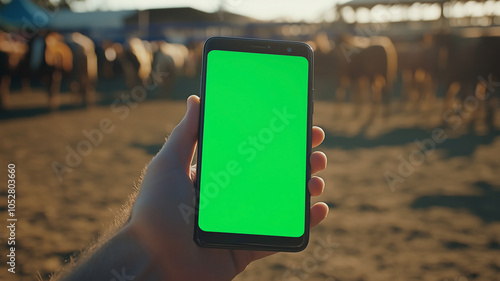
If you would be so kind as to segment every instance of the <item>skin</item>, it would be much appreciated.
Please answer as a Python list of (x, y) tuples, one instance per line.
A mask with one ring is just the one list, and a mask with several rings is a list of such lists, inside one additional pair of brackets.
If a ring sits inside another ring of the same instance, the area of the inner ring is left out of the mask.
[[(179, 209), (179, 205), (193, 206), (194, 192), (195, 167), (191, 165), (195, 150), (199, 123), (200, 101), (197, 96), (189, 96), (188, 101), (188, 109), (183, 119), (172, 132), (167, 142), (147, 167), (139, 194), (134, 204), (129, 222), (110, 239), (77, 265), (63, 280), (145, 280), (230, 280), (245, 269), (252, 261), (274, 254), (273, 252), (215, 249), (198, 247), (193, 240), (194, 217), (190, 216), (187, 221)], [(321, 202), (311, 206), (311, 227), (315, 226), (327, 216), (328, 206)], [(323, 152), (316, 151), (310, 156), (311, 168), (313, 174), (326, 168), (327, 158)], [(310, 180), (308, 186), (311, 196), (318, 196), (324, 191), (324, 180), (314, 175)], [(323, 129), (313, 126), (312, 147), (320, 145), (324, 138)]]

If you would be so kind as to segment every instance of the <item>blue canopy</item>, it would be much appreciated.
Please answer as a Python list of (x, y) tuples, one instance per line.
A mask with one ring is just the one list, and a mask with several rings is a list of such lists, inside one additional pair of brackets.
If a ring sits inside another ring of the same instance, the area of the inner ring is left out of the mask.
[(7, 25), (22, 26), (26, 24), (30, 24), (36, 27), (43, 27), (39, 25), (47, 25), (51, 17), (47, 11), (28, 0), (13, 0), (7, 4), (0, 9), (0, 23)]

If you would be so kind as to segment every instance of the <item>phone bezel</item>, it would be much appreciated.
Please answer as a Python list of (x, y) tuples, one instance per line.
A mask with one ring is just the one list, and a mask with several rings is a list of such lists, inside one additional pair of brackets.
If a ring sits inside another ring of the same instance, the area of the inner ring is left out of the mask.
[(309, 239), (310, 217), (310, 194), (307, 187), (308, 182), (311, 176), (311, 171), (309, 158), (311, 154), (312, 134), (313, 94), (313, 52), (311, 47), (305, 43), (290, 41), (269, 40), (245, 38), (223, 37), (211, 37), (205, 42), (203, 50), (201, 85), (200, 97), (201, 101), (198, 149), (197, 162), (197, 175), (201, 174), (201, 165), (205, 103), (206, 73), (207, 67), (206, 63), (208, 53), (213, 50), (221, 50), (245, 52), (284, 55), (301, 56), (307, 59), (309, 67), (308, 76), (308, 89), (307, 140), (306, 165), (305, 194), (306, 192), (304, 234), (299, 237), (291, 237), (259, 235), (213, 232), (207, 232), (200, 229), (198, 222), (200, 190), (199, 181), (195, 181), (195, 192), (196, 196), (194, 234), (194, 240), (196, 244), (202, 247), (252, 250), (275, 251), (284, 251), (295, 252), (300, 251), (306, 248)]

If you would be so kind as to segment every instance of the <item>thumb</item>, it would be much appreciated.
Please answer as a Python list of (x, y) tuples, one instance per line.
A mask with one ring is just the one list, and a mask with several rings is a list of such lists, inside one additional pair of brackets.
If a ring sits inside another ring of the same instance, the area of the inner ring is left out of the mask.
[(164, 169), (180, 169), (184, 170), (189, 174), (191, 163), (198, 137), (199, 118), (200, 112), (200, 101), (199, 97), (195, 95), (191, 95), (187, 100), (187, 110), (184, 117), (178, 125), (173, 130), (165, 145), (155, 157), (155, 160), (159, 162)]

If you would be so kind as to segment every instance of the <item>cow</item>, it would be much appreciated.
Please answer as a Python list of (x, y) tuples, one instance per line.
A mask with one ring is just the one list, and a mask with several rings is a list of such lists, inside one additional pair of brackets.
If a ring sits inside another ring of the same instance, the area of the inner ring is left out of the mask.
[(402, 108), (406, 108), (413, 107), (413, 109), (418, 109), (418, 107), (425, 111), (429, 110), (435, 99), (440, 75), (440, 71), (444, 71), (446, 50), (443, 46), (436, 45), (433, 34), (428, 33), (422, 35), (417, 40), (407, 39), (395, 42), (398, 56), (398, 72), (402, 78), (401, 100), (403, 104)]
[(12, 77), (17, 71), (20, 65), (28, 50), (28, 45), (22, 41), (14, 40), (11, 35), (0, 30), (0, 111), (9, 108), (10, 104), (10, 88)]
[[(500, 36), (484, 34), (466, 34), (467, 36), (459, 34), (444, 37), (441, 43), (448, 49), (446, 70), (441, 73), (441, 79), (446, 91), (443, 109), (443, 116), (444, 122), (454, 127), (458, 124), (449, 121), (454, 120), (458, 120), (450, 117), (455, 113), (459, 114), (462, 123), (467, 123), (471, 130), (479, 119), (483, 119), (481, 114), (485, 114), (484, 118), (487, 129), (492, 129), (494, 126), (494, 116), (497, 105), (497, 99), (494, 95), (497, 93), (500, 79), (500, 55), (498, 51), (500, 48)], [(458, 96), (458, 109), (456, 102)]]
[(69, 45), (73, 54), (73, 68), (69, 76), (70, 83), (70, 87), (75, 96), (79, 98), (80, 103), (86, 106), (93, 104), (94, 100), (95, 85), (98, 77), (98, 69), (97, 56), (95, 50), (95, 44), (90, 38), (78, 32), (70, 33), (68, 40), (68, 46)]
[(58, 109), (60, 105), (60, 95), (61, 83), (64, 73), (69, 73), (73, 68), (73, 54), (69, 46), (65, 43), (62, 35), (55, 32), (50, 32), (45, 39), (46, 46), (45, 51), (45, 61), (48, 68), (49, 84), (48, 82), (49, 104), (49, 108), (52, 110)]
[[(390, 102), (392, 98), (393, 89), (397, 76), (397, 54), (393, 43), (388, 37), (380, 36), (365, 37), (355, 36), (348, 34), (341, 34), (335, 41), (335, 46), (329, 51), (329, 55), (328, 63), (333, 65), (332, 77), (335, 81), (337, 88), (335, 92), (335, 98), (337, 102), (341, 102), (345, 100), (347, 91), (352, 92), (352, 97), (356, 107), (355, 114), (359, 113), (362, 104), (369, 99), (372, 103), (372, 115), (376, 114), (381, 103), (385, 108), (384, 115), (387, 115), (390, 111)], [(318, 37), (316, 39), (318, 46), (326, 45), (320, 41)]]

